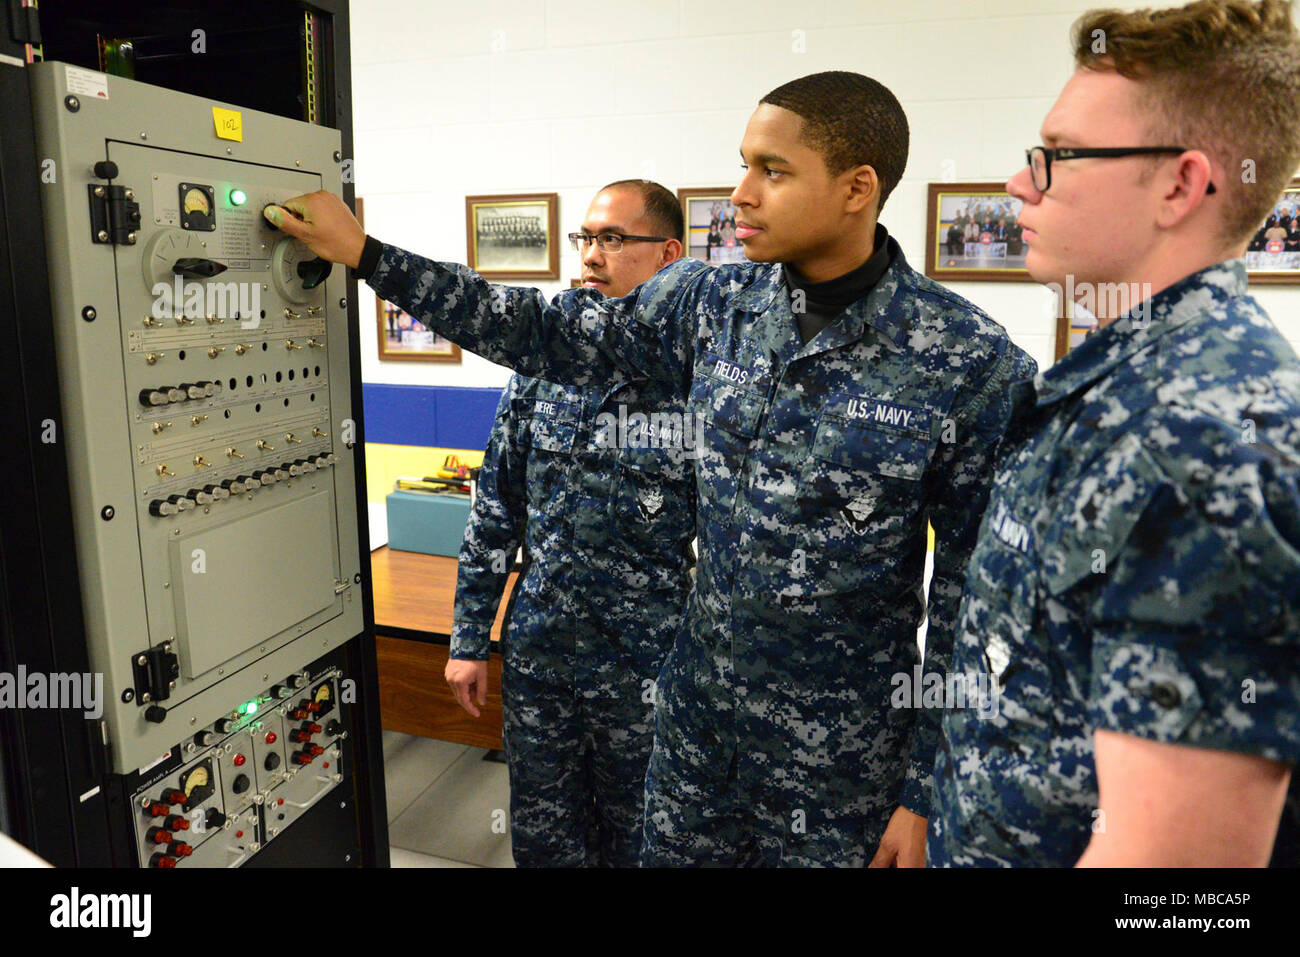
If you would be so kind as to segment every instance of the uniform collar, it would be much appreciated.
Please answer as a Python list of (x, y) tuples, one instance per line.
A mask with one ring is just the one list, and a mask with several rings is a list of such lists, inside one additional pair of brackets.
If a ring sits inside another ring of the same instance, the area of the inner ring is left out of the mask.
[[(913, 274), (897, 241), (886, 233), (885, 239), (890, 255), (890, 266), (866, 295), (846, 308), (846, 313), (810, 342), (804, 352), (825, 351), (860, 339), (868, 323), (901, 350), (906, 344), (916, 289)], [(773, 319), (781, 323), (780, 329), (794, 329), (789, 297), (786, 293), (785, 266), (779, 263), (761, 269), (758, 279), (732, 300), (733, 307), (745, 312), (765, 313), (770, 309), (774, 311)]]
[(1231, 299), (1247, 295), (1248, 283), (1244, 259), (1233, 259), (1207, 268), (1185, 277), (1102, 328), (1090, 333), (1083, 342), (1046, 371), (1039, 374), (1032, 380), (1038, 406), (1044, 406), (1080, 391), (1109, 373), (1131, 356), (1187, 322), (1202, 316)]

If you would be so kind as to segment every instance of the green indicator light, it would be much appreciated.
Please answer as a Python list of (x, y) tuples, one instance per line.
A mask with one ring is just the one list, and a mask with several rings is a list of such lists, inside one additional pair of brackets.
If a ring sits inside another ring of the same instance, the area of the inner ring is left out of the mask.
[(237, 189), (232, 189), (229, 195), (230, 201), (233, 206), (241, 206), (245, 204), (247, 200), (246, 194), (243, 190)]
[(248, 714), (252, 714), (256, 712), (257, 708), (257, 702), (249, 702), (245, 707), (245, 712)]

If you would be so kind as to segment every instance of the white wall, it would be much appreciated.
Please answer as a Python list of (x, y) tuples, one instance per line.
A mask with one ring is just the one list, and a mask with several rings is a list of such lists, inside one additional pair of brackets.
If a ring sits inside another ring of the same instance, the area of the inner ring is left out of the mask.
[[(352, 37), (357, 195), (364, 197), (368, 232), (431, 257), (465, 261), (465, 195), (506, 192), (558, 192), (562, 234), (577, 228), (596, 189), (615, 178), (648, 177), (670, 187), (734, 185), (739, 173), (738, 147), (746, 121), (762, 94), (794, 77), (829, 69), (857, 70), (882, 81), (900, 98), (911, 124), (911, 152), (906, 174), (881, 216), (916, 269), (924, 269), (926, 183), (941, 180), (1003, 180), (1023, 164), (1023, 148), (1038, 142), (1039, 123), (1072, 70), (1067, 27), (1090, 3), (1071, 0), (533, 0), (353, 0)], [(1044, 368), (1052, 362), (1054, 329), (1049, 296), (1036, 284), (952, 283), (952, 288), (988, 311)], [(377, 361), (373, 295), (362, 287), (363, 377), (368, 382), (493, 386), (505, 384), (507, 371), (466, 353), (462, 366)], [(1300, 288), (1260, 287), (1255, 293), (1287, 337), (1300, 350)], [(985, 76), (956, 76), (941, 54), (997, 50)], [(563, 248), (560, 282), (538, 284), (550, 295), (579, 274), (578, 253)]]

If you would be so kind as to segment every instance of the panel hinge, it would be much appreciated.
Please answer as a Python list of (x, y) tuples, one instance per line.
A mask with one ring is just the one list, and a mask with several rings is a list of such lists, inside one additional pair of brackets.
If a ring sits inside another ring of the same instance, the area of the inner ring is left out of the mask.
[(133, 655), (132, 662), (134, 700), (140, 706), (149, 706), (168, 699), (179, 675), (179, 661), (169, 641)]
[(343, 579), (341, 580), (335, 580), (334, 593), (337, 595), (341, 594), (351, 587), (352, 583), (349, 579)]
[(141, 222), (140, 205), (134, 201), (134, 192), (131, 188), (116, 185), (88, 184), (92, 240), (96, 243), (135, 245)]

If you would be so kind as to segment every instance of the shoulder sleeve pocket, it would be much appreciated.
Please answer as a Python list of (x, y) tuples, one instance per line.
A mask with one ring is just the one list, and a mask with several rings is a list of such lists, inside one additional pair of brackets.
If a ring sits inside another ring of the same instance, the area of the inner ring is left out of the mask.
[(1058, 495), (1058, 504), (1040, 539), (1044, 583), (1051, 594), (1059, 595), (1089, 575), (1102, 574), (1117, 561), (1140, 518), (1163, 483), (1158, 470), (1141, 449), (1139, 440), (1130, 435), (1116, 450), (1121, 465), (1102, 474), (1090, 473), (1065, 487)]
[(1089, 695), (1090, 718), (1096, 727), (1165, 742), (1178, 741), (1203, 707), (1203, 700), (1193, 676), (1179, 655), (1169, 648), (1097, 635), (1094, 639), (1092, 657), (1092, 677)]

